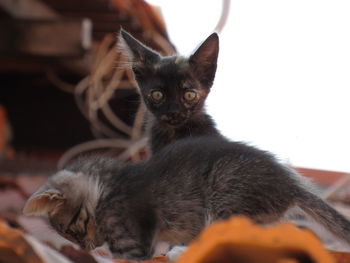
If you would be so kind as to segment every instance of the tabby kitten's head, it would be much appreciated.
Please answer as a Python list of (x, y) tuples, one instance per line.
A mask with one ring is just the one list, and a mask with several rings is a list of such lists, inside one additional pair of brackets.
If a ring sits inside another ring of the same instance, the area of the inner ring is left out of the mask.
[(158, 53), (144, 45), (125, 31), (121, 29), (120, 38), (121, 47), (126, 51), (131, 63), (132, 69), (142, 97), (149, 111), (162, 123), (168, 126), (175, 127), (181, 126), (198, 113), (202, 112), (203, 106), (214, 80), (217, 64), (217, 60), (219, 48), (219, 41), (218, 36), (215, 32), (209, 36), (189, 58), (185, 58), (180, 56), (162, 56)]
[(90, 250), (103, 244), (103, 240), (98, 234), (95, 219), (95, 210), (100, 194), (99, 183), (81, 173), (76, 173), (66, 170), (62, 170), (53, 176), (36, 192), (32, 195), (26, 203), (23, 211), (24, 215), (47, 216), (52, 227), (62, 236), (86, 249)]

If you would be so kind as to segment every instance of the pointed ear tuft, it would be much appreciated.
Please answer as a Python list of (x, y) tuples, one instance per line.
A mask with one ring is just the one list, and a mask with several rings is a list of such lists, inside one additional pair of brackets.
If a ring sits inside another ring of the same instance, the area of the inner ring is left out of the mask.
[(194, 54), (190, 56), (189, 61), (191, 67), (195, 75), (200, 81), (201, 83), (210, 88), (215, 77), (216, 70), (217, 66), (217, 61), (219, 50), (219, 38), (217, 33), (213, 33), (201, 44)]
[(38, 192), (33, 194), (26, 203), (23, 210), (23, 214), (26, 215), (32, 215), (36, 216), (45, 215), (49, 214), (52, 215), (56, 214), (61, 208), (64, 203), (65, 203), (65, 198), (59, 191), (52, 189), (42, 192)]
[(160, 58), (160, 56), (157, 52), (146, 46), (136, 39), (129, 33), (122, 29), (120, 30), (119, 39), (119, 46), (123, 52), (123, 50), (127, 50), (127, 54), (132, 63), (135, 63), (136, 65), (140, 64), (144, 64), (144, 66), (153, 64), (157, 62)]

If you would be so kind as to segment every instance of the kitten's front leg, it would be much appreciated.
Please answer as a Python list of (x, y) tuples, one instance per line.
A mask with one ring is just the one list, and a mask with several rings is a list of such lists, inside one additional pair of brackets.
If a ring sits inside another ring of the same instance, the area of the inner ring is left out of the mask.
[(153, 250), (149, 244), (137, 242), (136, 240), (132, 239), (121, 239), (119, 240), (110, 240), (108, 243), (114, 259), (135, 260), (146, 260), (151, 258), (153, 254)]

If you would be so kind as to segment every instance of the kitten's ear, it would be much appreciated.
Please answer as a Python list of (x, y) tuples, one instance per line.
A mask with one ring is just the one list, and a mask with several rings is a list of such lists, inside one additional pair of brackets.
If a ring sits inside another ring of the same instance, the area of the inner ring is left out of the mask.
[(131, 63), (132, 63), (133, 69), (136, 75), (139, 72), (135, 72), (135, 68), (142, 73), (142, 70), (151, 69), (154, 64), (159, 61), (161, 56), (155, 51), (149, 48), (136, 39), (130, 34), (121, 28), (119, 36), (119, 48), (122, 52), (126, 51), (128, 57)]
[(23, 210), (23, 214), (26, 215), (30, 216), (32, 215), (37, 216), (50, 214), (48, 215), (54, 215), (61, 209), (64, 204), (66, 199), (65, 198), (58, 190), (52, 189), (42, 191), (40, 190), (32, 195), (26, 203)]
[(190, 56), (189, 61), (191, 67), (195, 75), (200, 81), (204, 85), (209, 88), (210, 88), (213, 82), (215, 76), (217, 65), (217, 61), (219, 49), (219, 38), (217, 33), (213, 33), (201, 44), (194, 54)]

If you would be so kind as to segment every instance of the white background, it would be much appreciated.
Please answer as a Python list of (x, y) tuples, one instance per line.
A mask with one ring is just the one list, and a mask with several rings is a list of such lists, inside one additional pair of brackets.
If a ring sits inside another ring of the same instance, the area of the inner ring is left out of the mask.
[[(274, 153), (281, 159), (296, 166), (350, 172), (350, 8), (350, 0), (295, 0), (291, 1), (281, 0), (232, 0), (228, 21), (220, 36), (220, 52), (216, 79), (207, 103), (208, 112), (213, 116), (223, 134), (234, 140), (244, 141)], [(160, 6), (172, 42), (181, 54), (188, 55), (213, 31), (220, 16), (222, 2), (218, 0), (149, 0), (150, 3)]]

